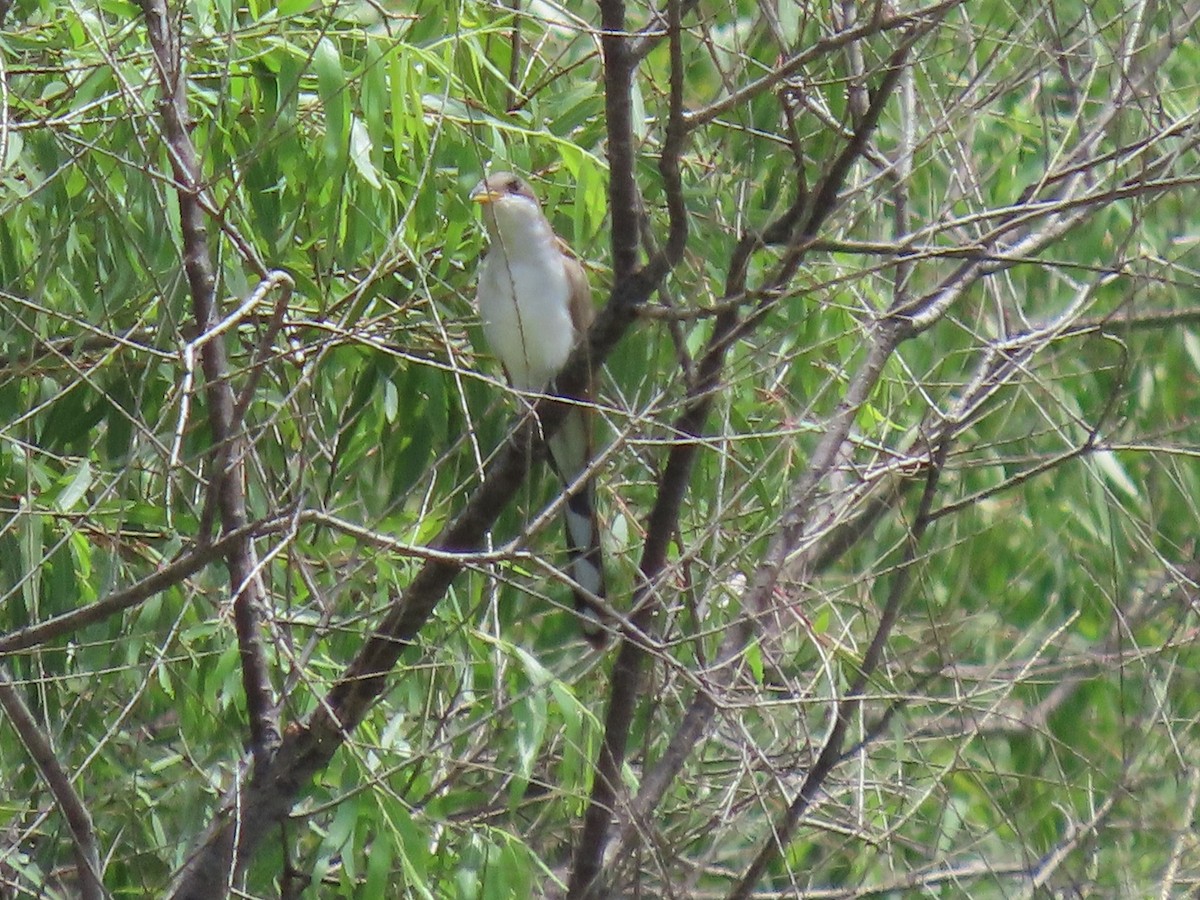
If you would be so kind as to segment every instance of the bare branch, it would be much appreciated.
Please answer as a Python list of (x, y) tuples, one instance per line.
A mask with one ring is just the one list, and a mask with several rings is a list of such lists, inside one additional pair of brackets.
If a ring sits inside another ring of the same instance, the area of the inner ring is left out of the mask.
[(233, 413), (234, 428), (240, 428), (247, 410), (263, 373), (270, 348), (283, 324), (295, 283), (287, 273), (278, 270), (270, 273), (254, 292), (251, 299), (264, 299), (271, 290), (278, 289), (279, 295), (250, 365), (249, 375), (236, 400)]
[(109, 896), (103, 886), (99, 851), (91, 816), (85, 804), (71, 783), (71, 778), (56, 756), (49, 739), (39, 726), (17, 689), (6, 666), (0, 664), (0, 705), (13, 727), (66, 820), (73, 844), (81, 897), (85, 900), (101, 900)]
[(115, 591), (93, 603), (0, 636), (0, 657), (43, 644), (132, 608), (161, 592), (179, 584), (214, 561), (227, 555), (233, 547), (255, 535), (264, 535), (277, 530), (287, 522), (286, 518), (263, 522), (250, 523), (237, 530), (223, 535), (216, 541), (200, 545), (127, 588)]
[(638, 265), (639, 196), (636, 184), (633, 138), (632, 78), (637, 65), (630, 48), (631, 35), (626, 32), (624, 0), (600, 0), (601, 22), (601, 42), (604, 60), (605, 100), (608, 146), (612, 260), (613, 272), (618, 283), (633, 273)]
[[(697, 382), (685, 412), (675, 424), (676, 434), (700, 436), (711, 405), (729, 347), (752, 331), (769, 308), (771, 296), (791, 279), (809, 245), (807, 239), (832, 212), (852, 161), (860, 157), (913, 43), (909, 40), (896, 54), (857, 131), (829, 168), (810, 207), (808, 193), (801, 181), (794, 204), (761, 235), (747, 234), (740, 240), (730, 264), (725, 297), (743, 295), (751, 254), (762, 245), (792, 242), (789, 251), (769, 280), (758, 308), (743, 320), (732, 306), (718, 314), (709, 344), (699, 366)], [(632, 642), (624, 643), (615, 668), (604, 745), (579, 852), (589, 854), (583, 874), (578, 855), (571, 888), (582, 893), (597, 880), (616, 798), (615, 782), (622, 763), (643, 650)], [(673, 446), (659, 487), (658, 500), (649, 520), (641, 570), (645, 586), (635, 598), (635, 618), (642, 615), (647, 626), (658, 604), (653, 598), (657, 579), (666, 563), (666, 554), (698, 446), (694, 441)], [(697, 691), (665, 754), (643, 784), (621, 837), (622, 845), (635, 836), (637, 824), (654, 808), (709, 724), (715, 706), (707, 691)], [(729, 629), (713, 672), (731, 677), (733, 659), (740, 653), (751, 631), (751, 616), (744, 618), (742, 626)], [(869, 361), (858, 389), (867, 391), (900, 337), (900, 332), (882, 327), (873, 366)], [(798, 226), (806, 212), (808, 221), (802, 229)]]
[(903, 560), (895, 570), (880, 620), (853, 682), (843, 698), (837, 703), (834, 722), (818, 757), (806, 774), (797, 795), (785, 813), (772, 829), (772, 834), (728, 896), (728, 900), (743, 900), (751, 894), (768, 865), (784, 852), (800, 820), (841, 758), (846, 732), (863, 699), (864, 691), (882, 656), (883, 650), (895, 625), (912, 576), (913, 565), (918, 560), (920, 543), (931, 520), (929, 515), (949, 445), (944, 441), (938, 448), (937, 457), (930, 468), (921, 501), (907, 538)]
[[(187, 127), (187, 83), (183, 73), (181, 49), (168, 17), (165, 0), (142, 0), (149, 39), (155, 55), (163, 96), (160, 102), (164, 134), (175, 178), (183, 240), (183, 261), (191, 291), (194, 319), (201, 336), (217, 328), (220, 321), (201, 198), (202, 184), (199, 161)], [(259, 576), (250, 534), (230, 545), (226, 556), (240, 655), (252, 746), (259, 767), (269, 760), (280, 740), (278, 717), (260, 632), (265, 596)], [(221, 515), (222, 530), (227, 534), (238, 532), (247, 524), (241, 442), (238, 437), (237, 404), (228, 377), (228, 363), (223, 340), (210, 338), (199, 350), (205, 375), (209, 418), (216, 448), (211, 475)]]
[(1033, 870), (1024, 891), (1019, 896), (1030, 900), (1038, 895), (1058, 868), (1081, 843), (1094, 835), (1113, 810), (1118, 795), (1116, 791), (1105, 798), (1088, 821), (1080, 823), (1071, 823), (1067, 834), (1057, 843), (1052, 852), (1046, 855)]
[(1166, 900), (1177, 895), (1176, 886), (1180, 862), (1185, 852), (1185, 846), (1191, 833), (1191, 828), (1200, 798), (1200, 768), (1192, 767), (1188, 777), (1188, 791), (1180, 819), (1181, 826), (1178, 830), (1167, 869), (1163, 876), (1160, 900)]
[(709, 106), (686, 115), (686, 124), (689, 129), (694, 129), (710, 122), (732, 109), (761, 94), (771, 90), (814, 60), (873, 35), (911, 26), (921, 26), (928, 20), (937, 20), (953, 9), (963, 4), (964, 0), (942, 0), (911, 12), (840, 31), (829, 37), (817, 40), (800, 52), (788, 58), (765, 75)]

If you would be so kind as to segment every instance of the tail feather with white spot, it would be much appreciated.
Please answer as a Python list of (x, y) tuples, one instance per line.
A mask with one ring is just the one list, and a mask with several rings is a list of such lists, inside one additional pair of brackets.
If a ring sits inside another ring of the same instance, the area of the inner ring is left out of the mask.
[[(565, 503), (564, 516), (569, 562), (568, 573), (578, 586), (574, 591), (574, 602), (584, 637), (595, 646), (602, 646), (607, 636), (603, 614), (593, 598), (604, 599), (606, 595), (601, 534), (595, 504), (594, 479), (576, 487)], [(567, 486), (572, 486), (588, 463), (590, 441), (584, 414), (577, 409), (569, 413), (560, 429), (549, 442), (554, 467)]]

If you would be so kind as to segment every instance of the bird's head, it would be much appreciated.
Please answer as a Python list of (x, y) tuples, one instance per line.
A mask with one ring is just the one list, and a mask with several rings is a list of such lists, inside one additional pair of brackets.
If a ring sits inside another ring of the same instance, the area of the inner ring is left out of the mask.
[(485, 223), (494, 238), (497, 233), (515, 236), (544, 227), (545, 221), (539, 202), (529, 185), (522, 179), (512, 173), (500, 172), (491, 175), (478, 183), (469, 195), (470, 200), (483, 206)]

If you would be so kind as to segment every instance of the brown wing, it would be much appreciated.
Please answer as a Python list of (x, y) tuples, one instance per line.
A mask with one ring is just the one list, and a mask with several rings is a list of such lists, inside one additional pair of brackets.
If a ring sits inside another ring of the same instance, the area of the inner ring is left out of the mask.
[(567, 244), (559, 238), (557, 243), (563, 255), (565, 269), (570, 287), (569, 310), (577, 341), (582, 338), (593, 321), (595, 313), (590, 286), (583, 265)]

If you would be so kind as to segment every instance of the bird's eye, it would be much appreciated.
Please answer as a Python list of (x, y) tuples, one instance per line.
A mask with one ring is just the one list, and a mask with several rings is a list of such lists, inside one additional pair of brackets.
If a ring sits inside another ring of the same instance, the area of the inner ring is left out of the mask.
[(513, 179), (508, 182), (507, 187), (508, 191), (515, 194), (520, 192), (521, 184), (517, 179)]

